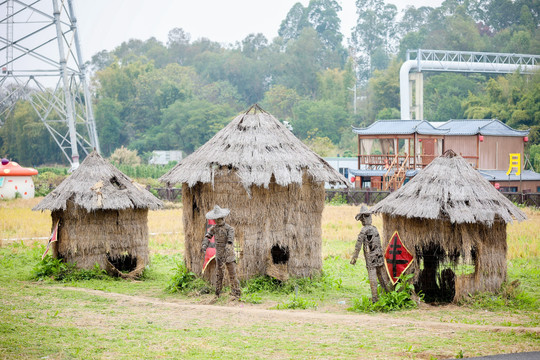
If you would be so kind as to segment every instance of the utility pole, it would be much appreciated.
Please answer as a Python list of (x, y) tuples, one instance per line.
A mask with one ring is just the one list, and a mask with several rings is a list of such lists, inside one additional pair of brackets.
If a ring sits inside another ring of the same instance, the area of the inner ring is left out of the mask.
[(52, 137), (71, 165), (73, 170), (79, 166), (79, 149), (86, 154), (93, 149), (100, 150), (93, 112), (91, 95), (88, 86), (85, 67), (81, 50), (76, 18), (72, 0), (0, 0), (0, 28), (7, 28), (5, 37), (0, 31), (0, 91), (3, 95), (0, 99), (0, 127), (4, 123), (18, 100), (23, 99), (29, 102)]
[(348, 90), (353, 91), (353, 111), (356, 116), (357, 112), (357, 87), (356, 82), (353, 88), (348, 88)]

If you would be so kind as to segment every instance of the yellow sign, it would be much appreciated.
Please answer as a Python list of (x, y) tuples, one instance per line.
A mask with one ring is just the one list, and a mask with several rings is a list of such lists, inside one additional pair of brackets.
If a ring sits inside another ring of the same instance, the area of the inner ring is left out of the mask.
[(516, 171), (514, 175), (519, 176), (521, 172), (521, 154), (519, 153), (510, 153), (509, 155), (510, 157), (509, 168), (506, 174), (509, 175), (512, 171), (514, 168)]

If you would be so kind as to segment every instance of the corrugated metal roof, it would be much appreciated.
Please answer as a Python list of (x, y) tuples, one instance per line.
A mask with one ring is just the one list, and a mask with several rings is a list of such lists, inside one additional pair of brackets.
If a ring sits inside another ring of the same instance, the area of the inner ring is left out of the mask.
[(423, 135), (444, 135), (449, 131), (445, 129), (441, 130), (434, 127), (428, 122), (424, 120), (379, 120), (365, 128), (359, 128), (353, 127), (353, 132), (360, 135), (404, 135), (417, 133)]
[(472, 135), (507, 136), (526, 136), (529, 134), (529, 130), (516, 130), (496, 119), (452, 119), (440, 126), (439, 129), (444, 129), (448, 130), (447, 135)]
[[(506, 174), (506, 171), (502, 170), (479, 170), (480, 174), (489, 181), (520, 181), (520, 176), (517, 176), (513, 173), (509, 175)], [(521, 181), (540, 181), (540, 174), (535, 172), (531, 170), (524, 170), (521, 172)]]

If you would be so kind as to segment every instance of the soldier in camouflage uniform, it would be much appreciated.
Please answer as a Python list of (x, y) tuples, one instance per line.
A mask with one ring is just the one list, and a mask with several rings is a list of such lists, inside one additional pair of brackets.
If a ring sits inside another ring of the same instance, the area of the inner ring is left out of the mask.
[(354, 252), (350, 264), (355, 265), (360, 251), (363, 246), (366, 265), (368, 273), (368, 277), (370, 284), (372, 296), (372, 301), (375, 302), (378, 300), (377, 289), (377, 277), (384, 291), (388, 291), (389, 280), (384, 267), (385, 266), (380, 237), (377, 229), (372, 223), (371, 213), (365, 205), (362, 205), (360, 211), (355, 217), (356, 220), (362, 222), (363, 227), (359, 233)]
[(224, 270), (226, 266), (229, 275), (229, 279), (231, 286), (231, 292), (232, 300), (239, 300), (241, 293), (240, 284), (236, 272), (236, 258), (234, 250), (234, 228), (225, 222), (225, 217), (230, 213), (230, 209), (223, 209), (216, 205), (213, 210), (206, 214), (206, 219), (215, 219), (216, 223), (208, 231), (203, 240), (202, 247), (203, 255), (210, 243), (210, 239), (214, 236), (216, 251), (216, 262), (217, 278), (214, 302), (219, 297), (222, 289)]

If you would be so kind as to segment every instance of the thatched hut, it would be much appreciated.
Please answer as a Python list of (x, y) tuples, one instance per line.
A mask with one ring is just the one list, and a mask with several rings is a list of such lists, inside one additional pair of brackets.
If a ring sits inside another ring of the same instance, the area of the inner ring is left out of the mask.
[(397, 230), (403, 243), (410, 251), (415, 253), (413, 263), (407, 272), (415, 274), (415, 289), (423, 291), (427, 298), (436, 301), (456, 301), (470, 294), (486, 291), (497, 291), (506, 277), (507, 265), (506, 261), (507, 243), (506, 225), (514, 219), (520, 221), (526, 219), (525, 215), (505, 197), (501, 194), (470, 165), (460, 156), (449, 150), (442, 156), (435, 159), (430, 165), (420, 172), (408, 183), (372, 208), (373, 213), (381, 213), (383, 217), (383, 246), (386, 246), (393, 233)]
[[(227, 222), (235, 228), (239, 277), (245, 279), (266, 273), (284, 281), (288, 276), (305, 277), (320, 272), (322, 265), (322, 252), (321, 221), (325, 197), (324, 182), (346, 184), (346, 179), (293, 135), (281, 122), (255, 104), (248, 110), (235, 118), (204, 145), (183, 160), (159, 180), (171, 184), (182, 183), (183, 216), (185, 237), (185, 259), (187, 267), (197, 274), (202, 275), (201, 242), (205, 233), (205, 214), (217, 205), (231, 209)], [(205, 277), (212, 277), (212, 270), (205, 271)]]
[(91, 269), (97, 263), (101, 268), (118, 275), (131, 272), (133, 276), (141, 272), (148, 261), (148, 232), (147, 217), (149, 209), (154, 210), (162, 207), (162, 202), (141, 186), (137, 184), (101, 157), (95, 150), (82, 163), (77, 169), (54, 190), (45, 197), (33, 210), (51, 210), (53, 226), (58, 222), (58, 240), (53, 244), (52, 255), (68, 262), (76, 263), (79, 268)]

